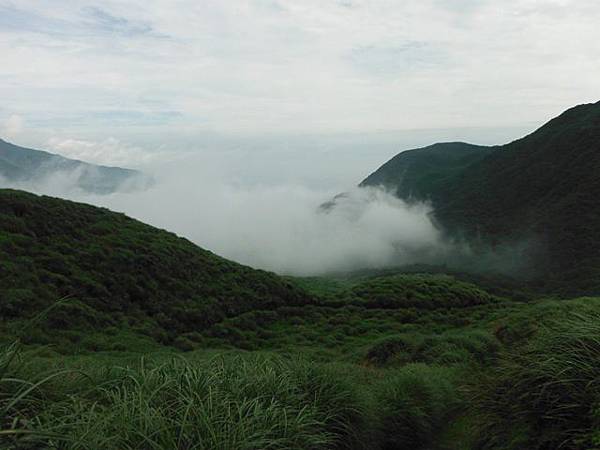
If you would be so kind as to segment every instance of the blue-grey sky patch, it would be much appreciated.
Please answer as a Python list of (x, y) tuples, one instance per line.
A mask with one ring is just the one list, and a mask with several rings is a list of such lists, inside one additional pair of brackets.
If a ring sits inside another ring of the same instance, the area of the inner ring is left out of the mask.
[(28, 33), (43, 34), (70, 39), (79, 39), (83, 37), (103, 37), (112, 38), (144, 36), (150, 38), (166, 38), (167, 36), (158, 32), (149, 24), (133, 19), (117, 16), (97, 6), (87, 6), (78, 10), (74, 8), (73, 13), (68, 19), (45, 14), (41, 11), (21, 8), (9, 3), (4, 5), (0, 2), (0, 28), (4, 34), (13, 33), (18, 34)]
[(351, 8), (356, 5), (354, 3), (352, 0), (338, 0), (337, 4), (345, 8)]
[(352, 49), (348, 57), (351, 63), (361, 70), (373, 74), (383, 76), (396, 77), (400, 74), (414, 72), (439, 66), (448, 62), (444, 59), (445, 54), (442, 50), (424, 42), (408, 41), (397, 45), (385, 46), (374, 45), (364, 46)]
[(0, 3), (0, 29), (4, 34), (15, 33), (15, 34), (29, 32), (44, 34), (62, 34), (72, 29), (72, 24), (66, 21), (50, 17), (40, 12), (22, 9), (18, 8), (11, 3), (4, 5)]
[(286, 7), (279, 1), (277, 0), (256, 0), (256, 4), (259, 8), (261, 7), (268, 11), (281, 13), (287, 11)]
[(82, 10), (86, 24), (93, 30), (100, 34), (120, 35), (126, 37), (144, 36), (155, 37), (167, 37), (157, 32), (148, 24), (131, 20), (124, 17), (116, 16), (98, 7), (87, 7)]

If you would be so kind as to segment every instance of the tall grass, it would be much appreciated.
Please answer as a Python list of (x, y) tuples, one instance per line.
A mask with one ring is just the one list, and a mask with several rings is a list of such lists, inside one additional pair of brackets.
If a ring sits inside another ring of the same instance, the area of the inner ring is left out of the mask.
[(368, 350), (365, 356), (366, 361), (371, 364), (388, 367), (410, 363), (420, 363), (444, 365), (463, 364), (478, 364), (490, 362), (498, 351), (499, 343), (492, 334), (477, 330), (464, 330), (454, 331), (438, 334), (425, 335), (414, 332), (387, 336), (374, 342)]
[[(86, 377), (72, 371), (64, 371), (51, 374), (34, 383), (7, 376), (1, 379), (3, 426), (0, 436), (0, 448), (120, 449), (188, 449), (208, 450), (245, 449), (306, 449), (365, 448), (362, 434), (368, 431), (363, 401), (355, 385), (342, 376), (338, 367), (316, 365), (298, 360), (286, 360), (272, 356), (256, 355), (252, 356), (221, 357), (202, 362), (192, 362), (178, 358), (158, 364), (143, 362), (136, 368), (94, 368)], [(15, 360), (8, 350), (3, 355), (8, 358), (7, 368)], [(19, 424), (27, 424), (24, 430)]]
[(458, 371), (447, 367), (429, 366), (422, 364), (409, 364), (396, 372), (379, 385), (376, 393), (380, 419), (382, 449), (388, 450), (417, 449), (431, 448), (433, 442), (445, 425), (445, 421), (449, 420), (461, 404), (461, 400), (454, 383)]
[(585, 314), (573, 313), (540, 330), (527, 344), (506, 355), (497, 369), (487, 379), (480, 390), (478, 409), (482, 424), (478, 449), (594, 449), (600, 447), (600, 313), (589, 311)]
[(46, 359), (17, 354), (7, 348), (3, 353), (5, 373), (0, 381), (2, 416), (1, 449), (139, 449), (250, 450), (389, 449), (426, 448), (453, 411), (458, 399), (454, 382), (455, 369), (422, 365), (410, 365), (394, 370), (383, 371), (354, 365), (318, 364), (302, 359), (285, 358), (271, 354), (226, 354), (199, 360), (168, 356), (141, 361), (131, 366), (102, 365), (85, 360), (85, 371), (63, 368), (59, 370), (48, 369)]

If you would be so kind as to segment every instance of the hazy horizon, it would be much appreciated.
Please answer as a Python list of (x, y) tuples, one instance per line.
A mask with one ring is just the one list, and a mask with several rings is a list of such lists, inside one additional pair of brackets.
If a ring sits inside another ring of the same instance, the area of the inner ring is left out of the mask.
[(503, 144), (524, 136), (573, 105), (597, 101), (600, 10), (592, 0), (514, 0), (503, 2), (465, 0), (398, 2), (387, 0), (250, 0), (227, 2), (212, 0), (76, 1), (0, 0), (0, 51), (4, 61), (0, 76), (0, 137), (17, 145), (45, 150), (91, 163), (141, 169), (157, 178), (157, 184), (145, 192), (91, 196), (72, 189), (73, 177), (58, 175), (21, 187), (110, 207), (157, 226), (170, 229), (226, 257), (271, 270), (304, 272), (360, 264), (372, 267), (387, 264), (397, 249), (413, 262), (414, 240), (427, 256), (439, 243), (439, 234), (428, 218), (429, 205), (409, 206), (385, 193), (358, 194), (329, 218), (317, 213), (318, 205), (340, 192), (353, 191), (357, 184), (398, 152), (439, 142), (460, 141), (486, 145)]
[(0, 135), (0, 139), (19, 146), (46, 151), (89, 163), (137, 169), (151, 174), (170, 164), (197, 157), (217, 160), (226, 177), (232, 182), (244, 185), (264, 185), (297, 184), (312, 188), (342, 190), (355, 186), (374, 170), (400, 152), (441, 142), (466, 142), (481, 145), (501, 145), (522, 137), (537, 128), (542, 124), (530, 124), (517, 127), (485, 128), (428, 129), (363, 133), (294, 134), (266, 135), (260, 136), (215, 134), (195, 138), (175, 137), (168, 135), (140, 136), (131, 141), (124, 142), (112, 137), (97, 141), (82, 139), (42, 139), (35, 132), (24, 134), (11, 138)]
[[(198, 245), (237, 262), (283, 274), (308, 275), (418, 263), (443, 264), (468, 250), (444, 241), (440, 232), (430, 221), (431, 206), (426, 204), (409, 205), (385, 191), (356, 189), (359, 182), (398, 152), (438, 141), (466, 140), (489, 144), (508, 142), (530, 131), (514, 129), (417, 130), (402, 133), (397, 132), (344, 135), (256, 137), (212, 139), (196, 150), (149, 153), (132, 149), (124, 156), (139, 155), (141, 164), (136, 166), (155, 178), (156, 183), (147, 190), (98, 195), (85, 192), (77, 187), (77, 173), (58, 172), (34, 181), (11, 183), (0, 179), (0, 186), (9, 186), (106, 207), (188, 238)], [(102, 149), (77, 143), (72, 146), (62, 144), (59, 154), (96, 163), (119, 163), (119, 159), (106, 161)], [(327, 215), (319, 211), (319, 206), (341, 192), (351, 193)], [(109, 141), (105, 148), (115, 144)]]
[[(476, 143), (499, 143), (519, 136), (510, 132), (489, 141), (485, 130), (532, 129), (571, 106), (598, 100), (598, 53), (600, 11), (592, 0), (514, 0), (502, 2), (463, 0), (406, 2), (353, 0), (263, 0), (224, 2), (213, 0), (142, 1), (88, 0), (45, 2), (38, 0), (0, 0), (0, 52), (4, 58), (0, 79), (0, 136), (23, 145), (91, 156), (98, 162), (117, 160), (138, 166), (149, 154), (196, 150), (213, 141), (310, 136), (358, 135), (447, 131), (427, 139), (414, 139), (405, 146), (427, 145), (438, 140), (470, 140)], [(401, 143), (372, 160), (380, 163), (403, 148)]]

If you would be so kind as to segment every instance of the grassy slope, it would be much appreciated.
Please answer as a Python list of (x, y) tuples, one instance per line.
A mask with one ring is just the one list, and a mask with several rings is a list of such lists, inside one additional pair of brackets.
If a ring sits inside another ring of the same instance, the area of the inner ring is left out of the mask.
[(536, 261), (551, 273), (545, 277), (555, 291), (559, 286), (572, 293), (600, 292), (600, 285), (597, 280), (600, 269), (600, 231), (592, 225), (600, 219), (600, 181), (597, 175), (600, 168), (600, 103), (577, 106), (567, 111), (527, 137), (502, 147), (479, 163), (469, 167), (455, 180), (436, 206), (436, 217), (448, 228), (486, 236), (494, 243), (531, 239), (537, 244), (544, 258)]
[(493, 152), (495, 148), (457, 142), (455, 143), (442, 143), (418, 149), (405, 151), (395, 156), (360, 183), (360, 187), (373, 186), (382, 186), (394, 192), (402, 199), (421, 201), (435, 199), (447, 181), (471, 165), (482, 160), (486, 156)]
[(150, 336), (158, 342), (170, 343), (185, 333), (201, 331), (225, 319), (250, 311), (271, 310), (284, 305), (299, 306), (313, 302), (311, 296), (275, 275), (233, 263), (197, 247), (186, 240), (105, 209), (11, 190), (0, 190), (0, 290), (2, 297), (0, 316), (6, 319), (29, 318), (66, 295), (72, 297), (65, 304), (50, 311), (37, 335), (28, 336), (29, 341), (38, 338), (44, 343), (44, 333), (55, 333), (63, 329), (95, 330), (126, 327)]
[[(435, 218), (450, 235), (467, 239), (482, 249), (518, 255), (519, 260), (528, 261), (529, 276), (535, 278), (537, 285), (549, 292), (561, 291), (567, 295), (600, 294), (600, 230), (594, 226), (600, 219), (600, 180), (597, 175), (600, 170), (600, 103), (576, 106), (524, 138), (503, 146), (479, 149), (461, 144), (440, 144), (399, 154), (367, 178), (361, 185), (382, 185), (396, 192), (403, 199), (432, 200), (435, 207)], [(467, 152), (464, 159), (454, 157), (462, 152)]]
[[(498, 289), (499, 296), (465, 279), (448, 275), (417, 273), (371, 273), (328, 279), (287, 280), (223, 260), (175, 236), (103, 209), (11, 191), (0, 194), (3, 329), (35, 343), (42, 333), (50, 347), (3, 346), (0, 350), (0, 448), (261, 449), (483, 449), (506, 450), (555, 448), (565, 440), (574, 449), (588, 449), (597, 444), (600, 350), (596, 317), (600, 312), (600, 299), (563, 300), (510, 298), (510, 290)], [(26, 329), (26, 321), (65, 292), (60, 289), (75, 289), (77, 294)], [(155, 344), (161, 340), (191, 351), (184, 354)], [(150, 345), (130, 348), (131, 336)], [(140, 297), (130, 296), (132, 286), (143, 290)], [(14, 297), (16, 290), (36, 295)], [(215, 301), (202, 302), (207, 291)], [(555, 322), (569, 318), (563, 327)]]
[(283, 307), (271, 312), (249, 312), (223, 322), (206, 331), (202, 345), (212, 347), (226, 345), (250, 350), (265, 349), (279, 351), (308, 353), (313, 358), (328, 360), (333, 358), (350, 362), (362, 362), (372, 342), (399, 334), (412, 333), (423, 335), (443, 334), (459, 328), (474, 329), (481, 318), (517, 307), (521, 303), (495, 296), (471, 283), (464, 282), (447, 275), (413, 274), (396, 274), (384, 276), (337, 279), (309, 278), (293, 280), (320, 298), (319, 304), (301, 307)]
[[(423, 310), (406, 308), (373, 310), (354, 308), (286, 310), (277, 321), (255, 325), (271, 335), (266, 343), (254, 342), (262, 352), (196, 350), (182, 357), (172, 352), (155, 353), (140, 360), (131, 354), (107, 353), (63, 357), (26, 353), (11, 359), (11, 348), (0, 352), (0, 423), (0, 442), (7, 448), (37, 448), (38, 443), (52, 443), (60, 448), (123, 448), (324, 449), (341, 448), (377, 450), (392, 449), (485, 449), (506, 450), (556, 448), (563, 439), (570, 439), (572, 449), (588, 449), (598, 436), (594, 433), (598, 418), (593, 413), (597, 400), (600, 352), (596, 317), (600, 312), (600, 299), (587, 299), (470, 306)], [(304, 347), (295, 345), (308, 330), (313, 337)], [(539, 408), (539, 400), (550, 404), (559, 416), (547, 415), (548, 407)], [(578, 357), (585, 370), (570, 364)], [(557, 327), (551, 323), (567, 318), (569, 322)], [(229, 330), (240, 330), (235, 323), (229, 323)], [(40, 382), (31, 392), (28, 387)]]

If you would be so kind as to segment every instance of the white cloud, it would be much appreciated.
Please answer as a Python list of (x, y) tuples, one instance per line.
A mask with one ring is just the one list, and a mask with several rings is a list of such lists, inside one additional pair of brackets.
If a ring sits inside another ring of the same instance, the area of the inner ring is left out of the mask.
[(158, 157), (163, 156), (156, 153), (150, 153), (138, 147), (126, 144), (115, 138), (111, 137), (99, 142), (68, 138), (51, 137), (47, 142), (48, 149), (68, 158), (80, 160), (91, 163), (113, 166), (129, 166), (136, 167), (150, 163)]
[(155, 226), (175, 232), (222, 256), (255, 267), (287, 274), (312, 275), (335, 271), (385, 267), (396, 264), (437, 261), (444, 258), (449, 249), (428, 217), (429, 209), (426, 205), (410, 206), (393, 196), (378, 190), (355, 189), (350, 196), (338, 201), (336, 208), (328, 213), (320, 212), (319, 205), (333, 197), (335, 191), (317, 190), (292, 184), (241, 186), (229, 179), (229, 164), (216, 154), (208, 158), (183, 160), (165, 167), (157, 177), (157, 183), (146, 191), (120, 192), (101, 196), (89, 194), (75, 188), (78, 173), (56, 173), (44, 179), (30, 183), (10, 184), (0, 179), (0, 185), (14, 187), (48, 195), (63, 197), (107, 207), (114, 211), (120, 211)]
[(12, 114), (6, 120), (3, 125), (1, 129), (2, 136), (10, 139), (19, 136), (23, 132), (24, 128), (24, 119), (20, 115)]

